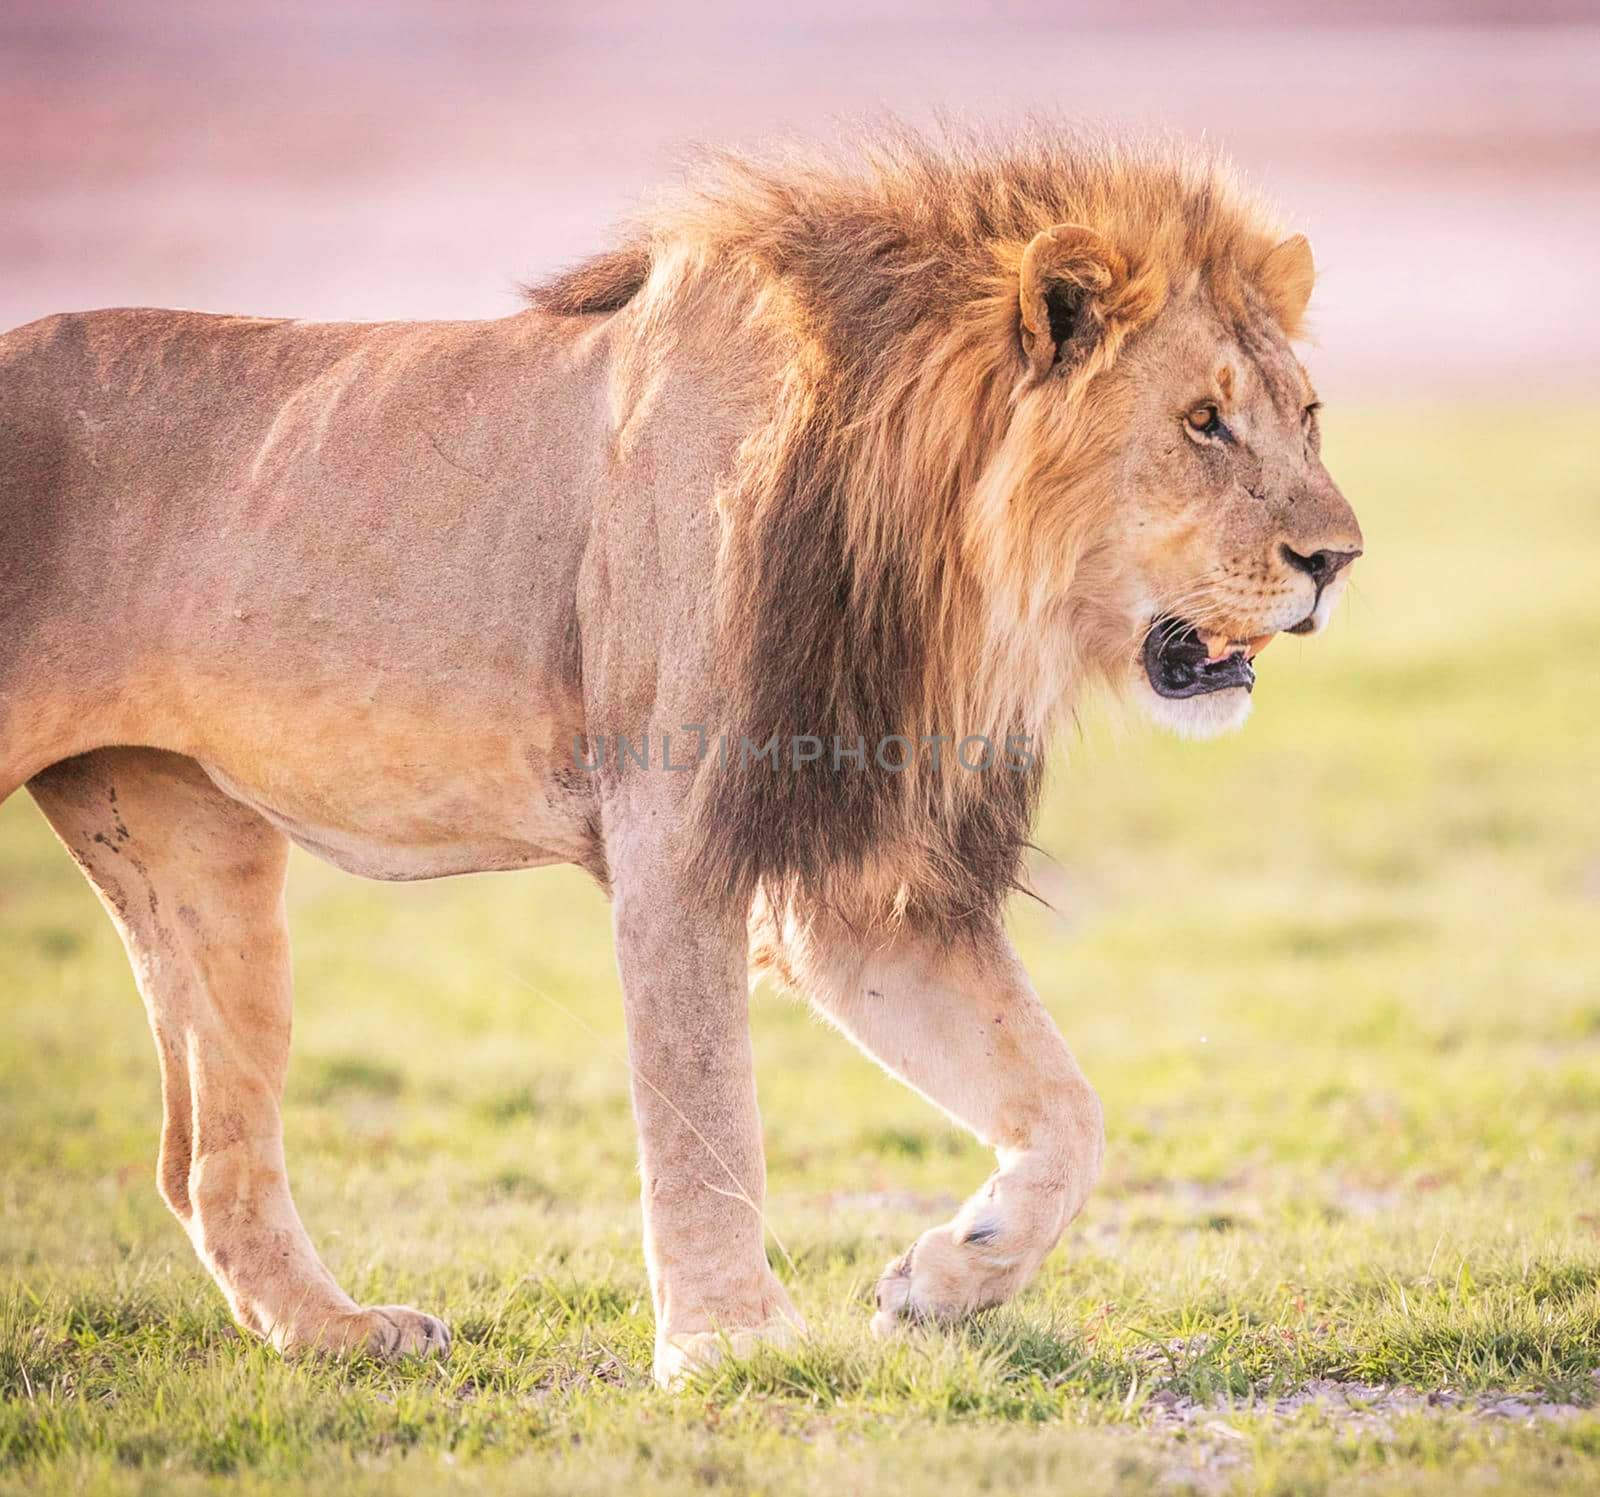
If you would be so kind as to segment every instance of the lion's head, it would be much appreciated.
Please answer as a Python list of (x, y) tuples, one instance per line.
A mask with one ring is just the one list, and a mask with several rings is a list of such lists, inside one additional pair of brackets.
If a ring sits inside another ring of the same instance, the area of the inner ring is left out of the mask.
[[(1198, 735), (1242, 721), (1254, 680), (1251, 658), (1275, 632), (1320, 629), (1362, 544), (1359, 528), (1319, 460), (1315, 397), (1292, 348), (1314, 280), (1311, 257), (1214, 155), (1165, 141), (1133, 143), (1047, 127), (997, 141), (888, 131), (839, 155), (718, 156), (690, 188), (647, 214), (625, 244), (533, 292), (536, 305), (566, 314), (619, 313), (665, 371), (677, 324), (712, 317), (727, 331), (728, 364), (770, 392), (770, 416), (743, 440), (718, 497), (725, 533), (717, 587), (730, 737), (879, 742), (894, 734), (922, 745), (912, 773), (842, 772), (829, 759), (707, 772), (697, 811), (708, 873), (736, 890), (820, 898), (869, 922), (891, 908), (953, 923), (991, 908), (1016, 879), (1039, 785), (1038, 753), (1028, 773), (968, 772), (926, 742), (1025, 735), (1039, 750), (1051, 719), (1093, 679), (1139, 697), (1163, 723)], [(760, 354), (740, 365), (739, 341)]]
[[(1136, 281), (1153, 277), (1153, 257), (1092, 227), (1063, 224), (1039, 232), (1024, 249), (1019, 266), (1019, 339), (1028, 371), (1017, 404), (1018, 432), (1034, 453), (1033, 505), (1067, 507), (1084, 486), (1081, 472), (1057, 472), (1053, 453), (1073, 449), (1083, 427), (1112, 424), (1091, 458), (1098, 492), (1064, 547), (1098, 551), (1102, 573), (1095, 603), (1103, 611), (1100, 670), (1166, 726), (1200, 736), (1243, 721), (1254, 682), (1253, 658), (1278, 632), (1313, 633), (1324, 626), (1363, 544), (1359, 524), (1320, 460), (1319, 402), (1289, 339), (1301, 324), (1315, 275), (1310, 249), (1303, 236), (1236, 241), (1227, 255), (1163, 264), (1159, 292)], [(1016, 521), (1015, 512), (989, 516), (997, 526)]]

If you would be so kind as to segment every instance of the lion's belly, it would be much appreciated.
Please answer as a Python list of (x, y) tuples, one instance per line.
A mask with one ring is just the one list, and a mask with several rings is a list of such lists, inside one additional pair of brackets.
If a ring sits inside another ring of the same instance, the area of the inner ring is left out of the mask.
[(486, 664), (472, 685), (436, 677), (404, 687), (353, 674), (326, 688), (284, 681), (210, 693), (187, 741), (176, 745), (197, 759), (220, 788), (263, 815), (300, 846), (344, 870), (379, 879), (407, 880), (571, 861), (597, 869), (598, 850), (591, 780), (577, 765), (571, 744), (582, 713), (570, 690), (551, 682), (504, 676)]
[(496, 755), (473, 762), (406, 762), (388, 765), (370, 764), (343, 782), (295, 776), (293, 763), (276, 762), (269, 773), (240, 773), (232, 766), (201, 759), (205, 771), (226, 793), (260, 813), (299, 846), (344, 871), (384, 880), (417, 880), (463, 873), (509, 870), (569, 861), (593, 868), (598, 854), (589, 798), (579, 778)]

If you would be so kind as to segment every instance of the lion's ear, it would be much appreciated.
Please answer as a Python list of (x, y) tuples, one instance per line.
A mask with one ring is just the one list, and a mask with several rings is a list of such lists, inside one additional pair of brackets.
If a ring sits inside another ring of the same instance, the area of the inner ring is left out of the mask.
[(1299, 331), (1314, 285), (1316, 272), (1310, 244), (1304, 235), (1296, 234), (1273, 247), (1262, 259), (1257, 269), (1257, 279), (1262, 291), (1278, 320), (1288, 334), (1292, 335)]
[(1059, 363), (1073, 361), (1074, 355), (1086, 349), (1100, 324), (1096, 303), (1127, 275), (1123, 258), (1095, 230), (1076, 224), (1059, 224), (1036, 235), (1024, 249), (1019, 276), (1020, 336), (1023, 353), (1035, 377), (1042, 377)]

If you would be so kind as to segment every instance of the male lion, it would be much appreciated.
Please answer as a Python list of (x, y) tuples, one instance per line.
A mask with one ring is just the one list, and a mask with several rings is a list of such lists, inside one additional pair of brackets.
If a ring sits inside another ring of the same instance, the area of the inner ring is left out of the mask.
[[(531, 306), (496, 322), (353, 325), (126, 309), (48, 317), (0, 340), (0, 800), (24, 782), (119, 925), (155, 1032), (165, 1103), (159, 1187), (242, 1324), (284, 1350), (445, 1351), (445, 1326), (410, 1307), (358, 1307), (325, 1270), (301, 1225), (286, 1180), (279, 1111), (291, 1025), (283, 876), (291, 841), (345, 869), (390, 880), (573, 861), (610, 891), (626, 1007), (659, 1379), (713, 1356), (722, 1336), (788, 1335), (801, 1323), (763, 1254), (763, 1163), (746, 1016), (750, 972), (776, 972), (892, 1071), (996, 1149), (1000, 1167), (951, 1221), (926, 1232), (878, 1281), (876, 1322), (951, 1318), (1004, 1300), (1026, 1283), (1082, 1205), (1102, 1157), (1102, 1110), (1011, 949), (1000, 910), (1020, 875), (1049, 721), (1095, 680), (1132, 693), (1181, 733), (1216, 733), (1245, 717), (1256, 651), (1276, 633), (1320, 630), (1363, 543), (1354, 516), (1320, 463), (1316, 399), (1292, 348), (1313, 283), (1312, 257), (1209, 155), (1042, 129), (998, 144), (890, 134), (834, 157), (720, 158), (604, 255), (531, 292)], [(969, 739), (1029, 748), (974, 771)]]

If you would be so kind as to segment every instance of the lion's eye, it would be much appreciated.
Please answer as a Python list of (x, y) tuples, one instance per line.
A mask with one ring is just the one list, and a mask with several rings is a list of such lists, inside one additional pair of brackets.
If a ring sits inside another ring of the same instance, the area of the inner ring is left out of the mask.
[(1312, 400), (1303, 409), (1303, 419), (1308, 424), (1314, 419), (1322, 407), (1322, 402), (1318, 400)]
[(1216, 405), (1207, 403), (1193, 408), (1186, 415), (1186, 422), (1191, 431), (1199, 435), (1209, 437), (1224, 437), (1228, 434), (1226, 426), (1222, 423)]

